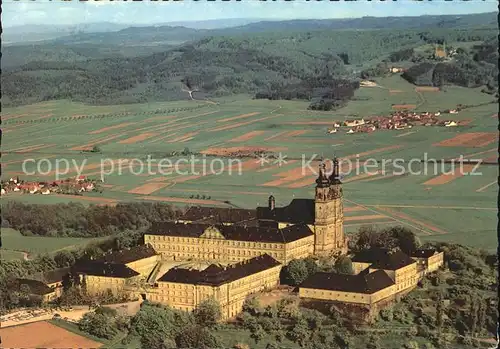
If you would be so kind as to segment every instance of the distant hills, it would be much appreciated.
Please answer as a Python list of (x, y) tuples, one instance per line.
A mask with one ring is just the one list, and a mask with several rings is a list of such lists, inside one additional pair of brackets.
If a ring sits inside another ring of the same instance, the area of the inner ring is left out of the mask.
[(75, 34), (81, 32), (89, 33), (94, 32), (112, 32), (127, 28), (130, 25), (103, 22), (101, 23), (93, 23), (73, 25), (23, 25), (3, 28), (2, 37), (2, 44), (23, 43), (40, 41), (54, 39), (63, 36)]
[(130, 45), (142, 45), (147, 42), (151, 45), (164, 44), (176, 44), (200, 39), (209, 36), (231, 36), (244, 34), (291, 31), (341, 30), (356, 29), (362, 30), (373, 29), (413, 29), (485, 27), (497, 27), (497, 12), (465, 15), (451, 15), (404, 17), (371, 17), (336, 19), (303, 19), (272, 21), (257, 19), (229, 19), (198, 21), (185, 21), (173, 22), (162, 25), (146, 26), (136, 26), (108, 23), (96, 23), (74, 26), (26, 26), (5, 28), (3, 36), (4, 44), (19, 42), (47, 40), (54, 43)]

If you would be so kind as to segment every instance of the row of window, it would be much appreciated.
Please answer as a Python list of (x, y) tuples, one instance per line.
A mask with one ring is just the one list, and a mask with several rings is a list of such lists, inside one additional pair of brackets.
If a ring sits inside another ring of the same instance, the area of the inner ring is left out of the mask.
[[(207, 244), (216, 245), (224, 245), (255, 248), (263, 248), (278, 249), (283, 248), (283, 244), (269, 243), (253, 242), (249, 242), (229, 240), (210, 239), (198, 238), (172, 237), (167, 236), (147, 235), (145, 238), (147, 242), (153, 241), (154, 242), (159, 242), (163, 241), (170, 242), (190, 243), (196, 246)], [(165, 245), (159, 245), (162, 246), (167, 246)]]
[(329, 291), (321, 291), (319, 292), (314, 290), (310, 290), (304, 289), (302, 294), (309, 295), (318, 295), (325, 296), (336, 297), (336, 299), (343, 297), (343, 298), (362, 299), (368, 296), (363, 295), (359, 296), (355, 295), (357, 294), (345, 293), (336, 293)]

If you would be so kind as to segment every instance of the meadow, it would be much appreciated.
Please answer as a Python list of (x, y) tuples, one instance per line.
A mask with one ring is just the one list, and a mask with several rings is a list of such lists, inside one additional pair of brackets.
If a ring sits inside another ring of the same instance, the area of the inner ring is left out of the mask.
[[(307, 160), (317, 156), (311, 166), (316, 169), (320, 157), (331, 158), (335, 155), (343, 159), (389, 159), (416, 160), (411, 165), (413, 171), (424, 170), (427, 165), (419, 159), (452, 159), (460, 157), (496, 161), (498, 144), (497, 123), (497, 107), (492, 97), (475, 89), (447, 86), (441, 91), (416, 91), (415, 87), (396, 75), (377, 79), (378, 87), (361, 87), (346, 107), (333, 112), (307, 111), (308, 102), (256, 100), (240, 95), (218, 99), (112, 106), (92, 106), (66, 101), (53, 101), (4, 110), (4, 143), (3, 162), (4, 178), (18, 175), (23, 179), (54, 180), (54, 172), (39, 174), (33, 162), (25, 168), (36, 173), (30, 176), (25, 175), (22, 165), (24, 159), (47, 159), (41, 170), (63, 158), (85, 167), (82, 173), (91, 178), (101, 178), (101, 159), (130, 159), (121, 172), (104, 176), (103, 193), (87, 193), (82, 196), (7, 194), (3, 199), (37, 203), (78, 201), (89, 204), (97, 203), (110, 204), (131, 200), (163, 201), (182, 206), (193, 204), (251, 208), (267, 204), (267, 197), (273, 193), (279, 205), (286, 205), (292, 198), (313, 197), (315, 175), (309, 171), (302, 172), (302, 156)], [(482, 175), (445, 175), (439, 171), (415, 175), (393, 175), (390, 163), (384, 173), (366, 173), (362, 169), (348, 174), (344, 179), (346, 214), (346, 231), (351, 233), (367, 223), (379, 226), (402, 224), (413, 228), (423, 241), (434, 240), (457, 242), (493, 250), (496, 245), (496, 205), (498, 168), (494, 165), (481, 164), (477, 169)], [(454, 108), (459, 104), (473, 106), (453, 115), (441, 114), (440, 119), (462, 121), (464, 125), (457, 127), (418, 127), (402, 130), (379, 130), (369, 134), (347, 134), (344, 128), (336, 134), (327, 133), (333, 122), (392, 113), (392, 104), (414, 104), (417, 112), (436, 111)], [(179, 166), (186, 173), (161, 175), (155, 163), (166, 156), (173, 161), (189, 158), (191, 153), (201, 161), (195, 166), (184, 163)], [(222, 160), (213, 169), (223, 166), (226, 172), (219, 175), (203, 174), (201, 159), (211, 162), (218, 154)], [(287, 156), (280, 167), (271, 156), (262, 166), (253, 155), (258, 151)], [(151, 154), (153, 174), (142, 172), (137, 158), (145, 162)], [(242, 163), (242, 173), (228, 161), (238, 156)], [(64, 177), (75, 176), (78, 172), (73, 167)], [(90, 152), (96, 145), (100, 153)], [(227, 171), (230, 167), (234, 170), (231, 176)]]
[(4, 260), (20, 259), (29, 258), (37, 254), (50, 253), (56, 252), (65, 249), (70, 249), (78, 247), (82, 247), (97, 239), (83, 238), (61, 237), (24, 236), (19, 231), (9, 228), (1, 228), (2, 243), (0, 251), (1, 259)]

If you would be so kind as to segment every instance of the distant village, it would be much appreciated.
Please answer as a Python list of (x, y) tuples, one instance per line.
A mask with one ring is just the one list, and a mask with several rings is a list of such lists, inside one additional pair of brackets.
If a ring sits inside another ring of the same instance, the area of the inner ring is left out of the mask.
[[(349, 134), (358, 133), (368, 133), (373, 132), (378, 129), (387, 130), (398, 130), (409, 129), (415, 126), (432, 126), (455, 127), (459, 125), (459, 122), (452, 120), (439, 120), (438, 118), (441, 114), (441, 112), (423, 112), (419, 113), (407, 111), (397, 111), (388, 116), (375, 116), (365, 119), (347, 120), (342, 123), (340, 122), (334, 122), (332, 128), (327, 130), (329, 134), (337, 133), (341, 127), (346, 127), (349, 129), (345, 132)], [(444, 110), (442, 114), (458, 114), (459, 109)]]
[(0, 181), (1, 191), (1, 195), (5, 195), (9, 193), (32, 194), (37, 194), (48, 195), (52, 193), (63, 194), (79, 194), (83, 192), (88, 192), (100, 190), (96, 180), (89, 179), (85, 176), (75, 176), (77, 177), (68, 178), (63, 180), (59, 180), (48, 182), (24, 181), (19, 178), (11, 178), (7, 181)]

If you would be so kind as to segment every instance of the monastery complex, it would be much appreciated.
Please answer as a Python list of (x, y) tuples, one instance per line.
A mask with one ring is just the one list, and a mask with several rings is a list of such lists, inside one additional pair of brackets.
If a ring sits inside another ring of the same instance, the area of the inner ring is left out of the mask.
[[(336, 256), (348, 254), (347, 241), (343, 229), (343, 194), (338, 162), (334, 161), (332, 173), (329, 177), (322, 165), (316, 183), (314, 199), (295, 199), (286, 207), (275, 207), (275, 198), (271, 195), (267, 207), (258, 207), (254, 210), (200, 207), (192, 207), (178, 221), (156, 222), (144, 236), (144, 244), (128, 250), (108, 254), (99, 259), (75, 265), (74, 269), (88, 293), (95, 294), (111, 291), (115, 294), (124, 294), (167, 305), (180, 310), (191, 311), (203, 300), (213, 297), (221, 304), (224, 319), (232, 318), (241, 312), (244, 301), (250, 294), (275, 288), (279, 285), (281, 269), (292, 260), (312, 256)], [(312, 300), (347, 303), (353, 305), (371, 306), (411, 290), (425, 274), (436, 270), (443, 265), (443, 254), (432, 250), (419, 250), (409, 256), (399, 250), (371, 249), (351, 255), (354, 275), (320, 272), (312, 275), (299, 286), (299, 297), (305, 300)], [(38, 281), (46, 299), (53, 299), (60, 290)]]

